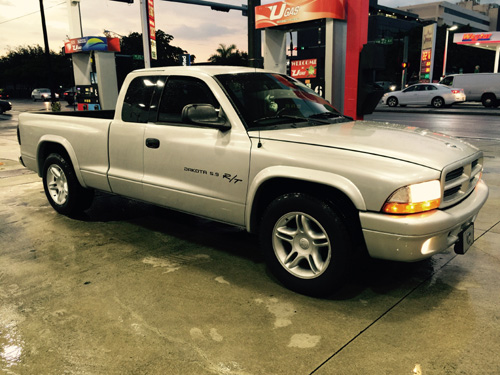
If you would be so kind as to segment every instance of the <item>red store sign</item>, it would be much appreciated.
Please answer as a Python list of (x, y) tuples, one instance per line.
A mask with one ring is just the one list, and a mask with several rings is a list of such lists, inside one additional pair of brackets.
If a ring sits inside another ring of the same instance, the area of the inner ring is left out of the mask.
[(255, 8), (255, 13), (256, 29), (307, 21), (325, 18), (345, 19), (345, 9), (344, 0), (287, 0), (259, 6)]
[(291, 62), (291, 76), (294, 78), (299, 79), (316, 78), (317, 70), (317, 59), (307, 59), (305, 60), (296, 60)]
[(157, 59), (156, 37), (155, 22), (154, 1), (155, 0), (148, 0), (147, 7), (148, 5), (148, 21), (149, 25), (148, 27), (149, 31), (149, 35), (151, 50), (151, 58), (155, 60)]

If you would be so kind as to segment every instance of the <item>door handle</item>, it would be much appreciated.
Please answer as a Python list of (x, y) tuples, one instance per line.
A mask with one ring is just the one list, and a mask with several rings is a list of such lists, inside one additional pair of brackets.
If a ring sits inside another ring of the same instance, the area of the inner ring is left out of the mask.
[(160, 141), (159, 139), (151, 138), (147, 138), (145, 143), (148, 148), (156, 149), (160, 147)]

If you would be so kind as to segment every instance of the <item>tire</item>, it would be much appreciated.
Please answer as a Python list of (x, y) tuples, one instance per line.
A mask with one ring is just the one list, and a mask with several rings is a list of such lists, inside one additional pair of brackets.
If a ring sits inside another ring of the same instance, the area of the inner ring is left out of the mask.
[(58, 213), (69, 216), (78, 214), (90, 207), (93, 200), (94, 194), (93, 190), (86, 189), (81, 186), (78, 181), (71, 163), (62, 156), (55, 153), (51, 153), (44, 162), (43, 171), (43, 184), (45, 193), (50, 204)]
[(396, 107), (398, 104), (398, 99), (396, 97), (392, 96), (388, 98), (386, 102), (389, 107)]
[(432, 99), (431, 103), (432, 107), (437, 108), (443, 108), (445, 106), (445, 102), (443, 98), (441, 97), (436, 97)]
[(33, 95), (32, 98), (33, 102), (36, 102), (36, 99)]
[(488, 108), (493, 107), (494, 107), (497, 101), (495, 95), (491, 94), (486, 94), (482, 97), (481, 101), (484, 107)]
[(288, 288), (299, 293), (312, 296), (326, 296), (331, 294), (345, 283), (346, 274), (350, 267), (350, 257), (352, 253), (352, 247), (347, 228), (342, 218), (331, 205), (311, 195), (300, 193), (289, 193), (276, 198), (266, 209), (260, 227), (260, 239), (261, 245), (267, 265), (272, 274)]

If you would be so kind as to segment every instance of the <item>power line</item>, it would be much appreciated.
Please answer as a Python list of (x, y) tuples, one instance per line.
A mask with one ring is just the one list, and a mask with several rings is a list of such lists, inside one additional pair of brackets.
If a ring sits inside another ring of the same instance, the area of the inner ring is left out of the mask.
[[(4, 21), (0, 22), (0, 25), (9, 22), (17, 20), (31, 15), (40, 13), (40, 10), (30, 13), (14, 18)], [(62, 2), (60, 3), (59, 3), (49, 7), (46, 8), (49, 9), (50, 9), (61, 5), (66, 3), (67, 2)]]

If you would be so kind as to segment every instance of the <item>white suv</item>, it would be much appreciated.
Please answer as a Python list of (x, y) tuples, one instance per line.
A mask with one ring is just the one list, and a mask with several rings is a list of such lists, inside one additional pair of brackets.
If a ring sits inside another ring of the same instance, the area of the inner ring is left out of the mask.
[[(39, 100), (46, 101), (51, 99), (51, 93), (50, 89), (46, 88), (37, 88), (32, 91), (31, 96), (32, 100), (35, 101)], [(57, 92), (54, 97), (59, 98), (59, 94)]]

